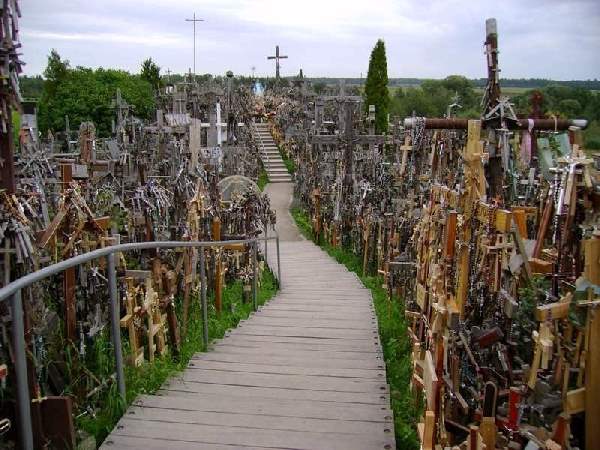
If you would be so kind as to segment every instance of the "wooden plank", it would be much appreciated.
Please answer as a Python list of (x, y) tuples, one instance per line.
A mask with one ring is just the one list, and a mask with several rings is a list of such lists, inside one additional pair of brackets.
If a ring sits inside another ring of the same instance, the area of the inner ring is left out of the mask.
[[(171, 442), (158, 438), (151, 438), (127, 436), (123, 436), (111, 434), (104, 442), (99, 450), (109, 450), (124, 449), (165, 450)], [(233, 446), (211, 443), (185, 442), (181, 441), (176, 443), (177, 450), (234, 450)], [(264, 447), (246, 446), (238, 445), (234, 448), (246, 450), (264, 450)]]
[(218, 444), (261, 446), (276, 448), (288, 448), (312, 450), (321, 450), (325, 448), (331, 450), (363, 450), (367, 448), (381, 448), (385, 445), (389, 445), (390, 441), (385, 439), (383, 431), (380, 436), (367, 436), (347, 435), (340, 433), (314, 433), (291, 431), (250, 429), (239, 427), (213, 426), (196, 424), (192, 426), (185, 424), (157, 421), (142, 421), (131, 419), (126, 415), (119, 422), (114, 434), (124, 436), (136, 436), (154, 438), (177, 442), (219, 443)]
[[(297, 342), (286, 342), (289, 338), (284, 337), (280, 339), (267, 336), (235, 335), (224, 341), (219, 341), (212, 344), (212, 349), (219, 350), (228, 347), (232, 347), (243, 348), (248, 355), (257, 352), (262, 353), (266, 344), (270, 349), (288, 352), (294, 352), (297, 350), (336, 351), (340, 351), (354, 353), (364, 353), (379, 354), (370, 341), (355, 341), (347, 342), (343, 339), (331, 340), (302, 339)], [(252, 340), (245, 338), (255, 338)]]
[(287, 336), (303, 337), (327, 339), (343, 339), (347, 338), (360, 340), (364, 339), (371, 340), (373, 334), (362, 330), (348, 330), (338, 329), (316, 328), (286, 327), (274, 327), (255, 326), (251, 324), (244, 324), (235, 329), (235, 334), (252, 335)]
[[(306, 311), (296, 311), (292, 312), (284, 309), (265, 308), (254, 314), (254, 317), (261, 318), (261, 317), (273, 319), (296, 320), (313, 320), (317, 319), (322, 320), (334, 320), (339, 323), (360, 321), (364, 321), (365, 317), (363, 312), (355, 312), (341, 311), (330, 313), (319, 312), (321, 313)], [(372, 320), (376, 320), (373, 317)]]
[[(301, 359), (305, 361), (315, 358), (337, 360), (335, 359), (348, 360), (364, 360), (371, 361), (381, 354), (376, 353), (370, 354), (366, 354), (362, 352), (356, 352), (352, 353), (339, 351), (295, 351), (293, 355), (294, 359)], [(213, 352), (216, 355), (238, 355), (239, 359), (243, 355), (248, 354), (247, 349), (243, 349), (230, 348), (225, 346), (217, 349)], [(292, 357), (289, 351), (276, 351), (266, 348), (261, 352), (256, 352), (255, 355), (262, 355), (265, 359), (265, 361), (272, 357)], [(374, 350), (380, 346), (373, 345)]]
[(565, 403), (564, 408), (565, 412), (570, 415), (579, 413), (585, 411), (586, 403), (586, 389), (587, 388), (583, 387), (578, 389), (572, 390), (567, 392), (565, 399)]
[(240, 323), (246, 326), (259, 327), (279, 327), (283, 328), (287, 327), (335, 329), (340, 330), (364, 331), (369, 332), (376, 328), (375, 322), (368, 322), (367, 320), (339, 321), (332, 319), (328, 320), (319, 318), (306, 319), (282, 318), (275, 318), (271, 317), (267, 318), (256, 316), (250, 322), (242, 321)]
[(252, 373), (234, 372), (215, 370), (187, 370), (182, 375), (182, 379), (187, 382), (228, 385), (291, 389), (321, 391), (348, 392), (361, 392), (372, 393), (387, 392), (386, 380), (379, 381), (363, 380), (322, 376), (311, 376)]
[(193, 357), (191, 361), (202, 360), (207, 360), (225, 362), (256, 363), (263, 363), (273, 365), (290, 365), (294, 366), (301, 365), (305, 367), (342, 368), (378, 369), (383, 367), (383, 359), (377, 359), (377, 356), (367, 359), (357, 359), (350, 357), (346, 359), (334, 359), (327, 357), (320, 357), (316, 354), (314, 358), (303, 358), (291, 354), (280, 356), (271, 355), (267, 356), (260, 354), (246, 354), (224, 353), (208, 352), (210, 353), (200, 354)]
[(223, 370), (231, 372), (250, 373), (279, 374), (284, 375), (284, 374), (308, 376), (323, 376), (345, 378), (359, 379), (384, 380), (385, 375), (382, 370), (371, 369), (325, 368), (319, 367), (315, 368), (300, 366), (288, 366), (253, 363), (228, 362), (210, 361), (203, 361), (201, 362), (191, 362), (189, 368), (192, 370)]
[[(225, 339), (213, 341), (215, 344), (228, 342), (227, 338), (232, 338), (232, 345), (247, 343), (260, 342), (284, 344), (284, 343), (332, 345), (354, 348), (355, 345), (361, 351), (369, 348), (369, 341), (372, 339), (366, 339), (362, 336), (356, 337), (331, 337), (327, 338), (312, 336), (303, 336), (299, 335), (291, 336), (286, 336), (285, 333), (278, 333), (282, 335), (270, 334), (268, 326), (263, 329), (264, 333), (247, 333), (243, 330), (233, 329), (228, 331)], [(374, 333), (369, 333), (373, 340), (378, 336)]]
[(391, 411), (387, 408), (381, 409), (380, 405), (355, 404), (299, 400), (290, 400), (274, 398), (262, 399), (242, 396), (203, 394), (180, 392), (169, 390), (161, 390), (162, 395), (149, 395), (141, 396), (133, 405), (146, 408), (177, 409), (191, 411), (214, 412), (235, 412), (248, 415), (264, 415), (272, 417), (309, 418), (329, 420), (382, 422), (387, 422)]
[(246, 396), (260, 398), (272, 398), (303, 400), (312, 400), (353, 404), (357, 403), (372, 404), (389, 405), (389, 396), (387, 392), (381, 391), (381, 393), (368, 392), (364, 393), (356, 392), (324, 391), (319, 391), (299, 389), (275, 388), (249, 386), (212, 384), (193, 382), (186, 382), (182, 380), (173, 379), (163, 385), (163, 389), (172, 390), (178, 390), (186, 392), (204, 393), (227, 395)]
[(557, 302), (548, 304), (545, 305), (537, 306), (535, 312), (535, 319), (538, 321), (554, 320), (566, 318), (568, 315), (570, 304), (569, 302)]
[(134, 407), (129, 410), (133, 413), (131, 419), (140, 420), (148, 420), (177, 423), (221, 426), (225, 424), (229, 427), (237, 427), (252, 428), (268, 430), (297, 431), (325, 433), (364, 434), (374, 435), (381, 434), (382, 428), (386, 426), (386, 422), (381, 414), (382, 420), (378, 422), (353, 420), (349, 421), (340, 420), (334, 417), (325, 418), (289, 417), (274, 415), (268, 415), (256, 413), (248, 414), (239, 413), (234, 409), (228, 412), (221, 412), (186, 410), (171, 408), (166, 409), (158, 408)]

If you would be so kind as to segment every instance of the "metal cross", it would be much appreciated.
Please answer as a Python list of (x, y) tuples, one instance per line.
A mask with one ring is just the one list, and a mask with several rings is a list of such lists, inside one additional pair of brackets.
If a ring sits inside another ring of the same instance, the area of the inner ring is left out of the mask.
[(193, 70), (194, 76), (196, 73), (196, 22), (202, 22), (205, 20), (203, 19), (196, 19), (195, 12), (192, 19), (185, 19), (185, 21), (194, 23), (193, 24)]
[(280, 59), (286, 59), (289, 57), (287, 56), (280, 55), (279, 51), (279, 47), (280, 46), (276, 45), (276, 49), (275, 56), (268, 56), (267, 59), (270, 60), (275, 59), (276, 61), (276, 79), (280, 79)]

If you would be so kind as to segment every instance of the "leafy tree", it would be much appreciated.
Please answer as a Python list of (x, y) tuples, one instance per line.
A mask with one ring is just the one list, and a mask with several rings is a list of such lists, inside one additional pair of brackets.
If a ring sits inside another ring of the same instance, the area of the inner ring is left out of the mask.
[(580, 103), (578, 100), (570, 98), (571, 99), (565, 99), (561, 100), (558, 104), (561, 113), (570, 118), (577, 117), (581, 114), (582, 108)]
[(19, 83), (20, 91), (24, 99), (39, 99), (43, 93), (45, 82), (41, 75), (29, 76), (23, 75), (19, 77)]
[(147, 58), (149, 59), (144, 60), (141, 67), (141, 78), (149, 83), (156, 90), (160, 89), (162, 82), (160, 74), (160, 68), (151, 58)]
[(125, 71), (100, 68), (96, 70), (82, 67), (70, 68), (68, 61), (62, 61), (54, 50), (48, 58), (48, 66), (44, 72), (46, 80), (38, 107), (38, 122), (40, 130), (43, 134), (49, 130), (54, 132), (65, 130), (65, 115), (69, 117), (71, 129), (75, 129), (84, 121), (93, 121), (100, 137), (110, 136), (112, 120), (115, 116), (115, 112), (111, 104), (116, 95), (117, 89), (121, 89), (123, 99), (132, 106), (134, 115), (141, 118), (150, 118), (154, 107), (154, 97), (151, 85), (139, 75), (133, 75)]
[(392, 100), (391, 109), (392, 114), (402, 117), (407, 117), (413, 115), (431, 117), (443, 117), (447, 112), (448, 106), (454, 102), (455, 97), (459, 96), (460, 109), (453, 112), (460, 117), (474, 118), (479, 116), (479, 99), (473, 88), (471, 81), (461, 76), (453, 75), (441, 80), (425, 80), (421, 82), (420, 86), (402, 89), (398, 87)]
[(388, 127), (388, 113), (390, 101), (388, 86), (387, 61), (384, 41), (379, 38), (372, 52), (370, 57), (368, 73), (365, 86), (365, 108), (368, 112), (369, 105), (375, 105), (376, 109), (375, 126), (378, 133), (386, 132)]

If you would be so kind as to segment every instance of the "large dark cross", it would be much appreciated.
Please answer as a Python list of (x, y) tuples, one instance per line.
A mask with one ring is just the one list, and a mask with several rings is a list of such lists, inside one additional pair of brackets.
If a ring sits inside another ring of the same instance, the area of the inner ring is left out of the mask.
[[(357, 145), (367, 145), (371, 146), (376, 145), (385, 144), (386, 139), (386, 135), (359, 135), (355, 133), (354, 124), (354, 117), (356, 105), (360, 105), (360, 97), (349, 96), (345, 97), (329, 97), (324, 99), (330, 100), (333, 99), (343, 102), (343, 123), (341, 124), (342, 132), (336, 135), (312, 135), (311, 144), (315, 145), (337, 145), (343, 147), (344, 151), (344, 177), (342, 191), (342, 197), (351, 197), (353, 190), (354, 173), (353, 164), (353, 151)], [(345, 234), (347, 224), (343, 222), (342, 227), (343, 234)]]
[(268, 56), (267, 59), (270, 60), (276, 59), (276, 79), (280, 79), (280, 59), (286, 59), (289, 57), (287, 56), (280, 55), (279, 48), (278, 44), (277, 46), (276, 44), (276, 49), (275, 56)]

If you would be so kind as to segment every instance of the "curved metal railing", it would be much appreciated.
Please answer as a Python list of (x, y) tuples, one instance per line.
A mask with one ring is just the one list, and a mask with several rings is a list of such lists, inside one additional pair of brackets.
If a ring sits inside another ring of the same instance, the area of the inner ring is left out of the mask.
[[(265, 241), (265, 251), (267, 240), (276, 240), (277, 264), (277, 278), (281, 288), (281, 272), (279, 242), (279, 236), (275, 231), (275, 236), (267, 236), (241, 240), (217, 241), (179, 241), (145, 242), (113, 245), (76, 256), (28, 274), (0, 288), (0, 302), (10, 298), (12, 314), (12, 337), (14, 350), (18, 416), (21, 448), (25, 450), (33, 450), (33, 440), (26, 358), (26, 350), (21, 290), (39, 281), (90, 261), (105, 257), (107, 258), (107, 274), (110, 303), (111, 339), (114, 348), (117, 383), (120, 395), (124, 401), (126, 392), (121, 341), (119, 313), (120, 309), (117, 286), (117, 278), (115, 253), (140, 250), (167, 248), (210, 248), (227, 246), (235, 244), (250, 244), (252, 249), (253, 279), (252, 288), (253, 308), (257, 310), (257, 259), (258, 241)], [(204, 251), (201, 251), (199, 257), (204, 348), (208, 347), (208, 328), (206, 286), (205, 259)]]

